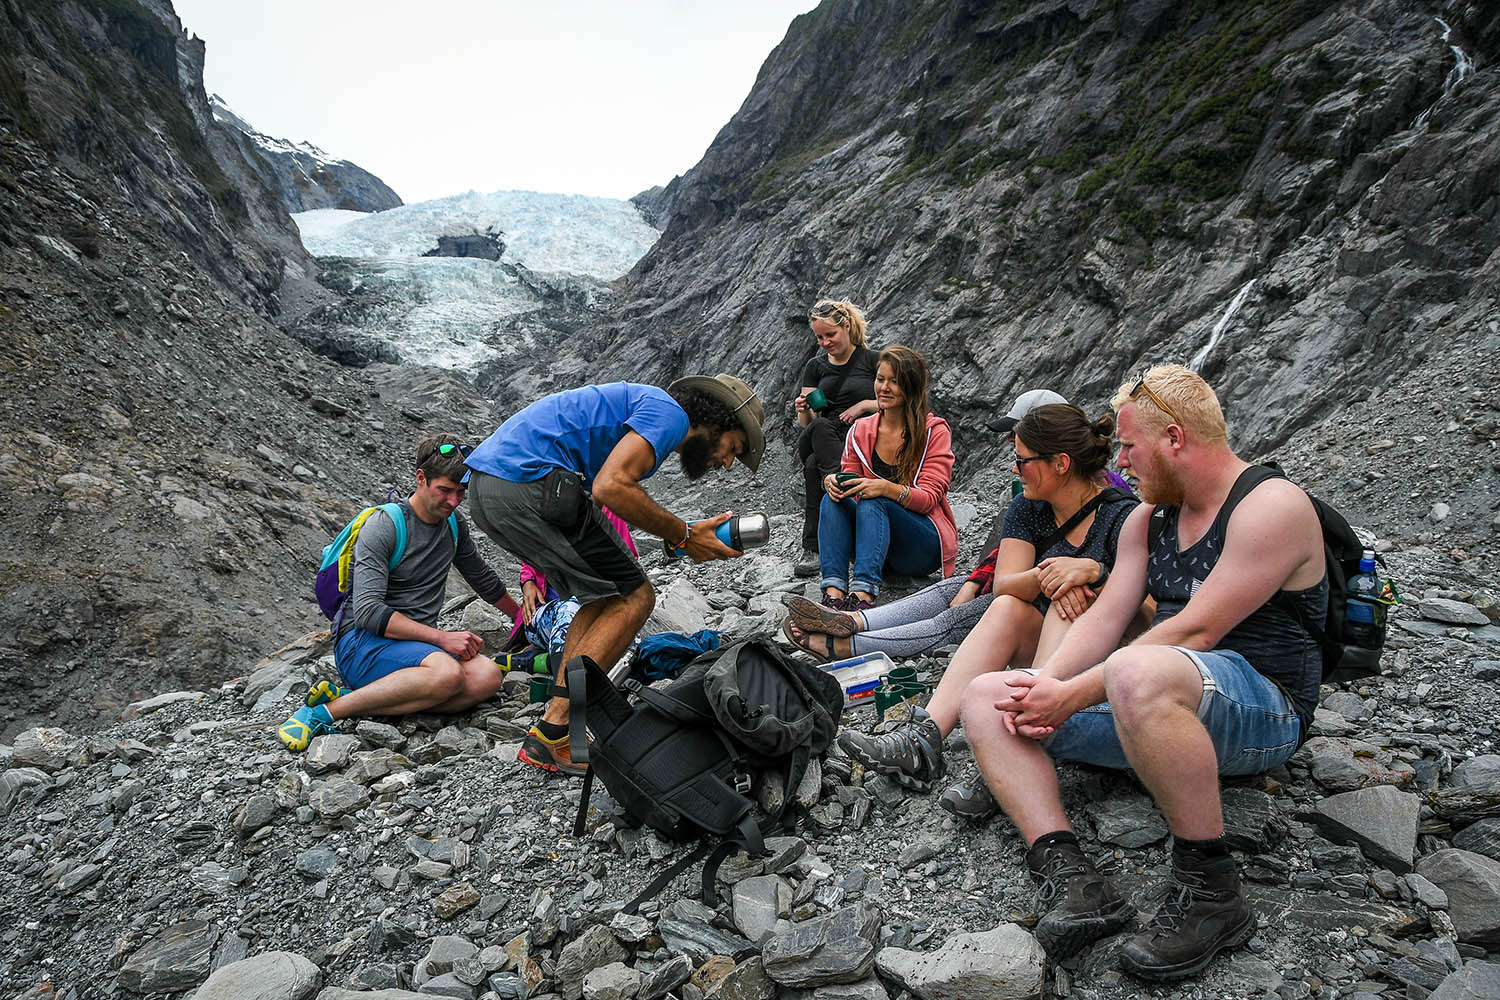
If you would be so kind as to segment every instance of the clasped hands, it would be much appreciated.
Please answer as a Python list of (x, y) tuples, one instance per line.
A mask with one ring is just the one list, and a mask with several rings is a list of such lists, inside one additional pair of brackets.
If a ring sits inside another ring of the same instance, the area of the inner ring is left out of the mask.
[(1057, 606), (1059, 617), (1069, 621), (1075, 620), (1085, 612), (1098, 595), (1091, 585), (1101, 574), (1101, 564), (1092, 559), (1076, 557), (1053, 557), (1044, 560), (1036, 566), (1041, 593)]
[(1001, 714), (1002, 723), (1010, 734), (1040, 740), (1050, 736), (1078, 709), (1072, 704), (1073, 685), (1053, 677), (1031, 674), (1021, 671), (1008, 671), (1003, 675), (1008, 691), (993, 705)]

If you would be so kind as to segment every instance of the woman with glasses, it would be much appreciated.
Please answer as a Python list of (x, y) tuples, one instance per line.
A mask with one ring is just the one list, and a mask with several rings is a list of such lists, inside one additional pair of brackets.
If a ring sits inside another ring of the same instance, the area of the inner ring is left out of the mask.
[(819, 572), (818, 537), (823, 477), (838, 470), (846, 434), (856, 420), (876, 411), (874, 383), (878, 355), (866, 346), (866, 320), (861, 310), (849, 300), (822, 299), (809, 311), (809, 324), (822, 355), (815, 355), (806, 364), (794, 406), (802, 430), (795, 451), (803, 470), (805, 489), (805, 512), (802, 558), (794, 569), (797, 576), (813, 576)]
[(912, 348), (898, 345), (884, 349), (879, 355), (875, 385), (878, 413), (856, 421), (842, 453), (840, 472), (823, 476), (819, 533), (820, 567), (825, 606), (858, 611), (872, 607), (886, 572), (920, 577), (941, 569), (945, 577), (953, 574), (957, 547), (955, 521), (947, 499), (954, 459), (948, 423), (928, 411), (928, 370), (924, 358)]
[[(1026, 666), (1045, 659), (1104, 586), (1114, 562), (1120, 528), (1138, 501), (1130, 492), (1103, 485), (1103, 470), (1111, 455), (1112, 415), (1090, 422), (1082, 411), (1069, 404), (1050, 404), (1031, 409), (1014, 427), (1015, 458), (1013, 468), (1023, 487), (1006, 512), (1000, 544), (966, 583), (994, 595), (987, 609), (956, 651), (921, 719), (888, 734), (872, 737), (846, 729), (839, 739), (848, 752), (869, 767), (892, 776), (902, 785), (925, 791), (944, 775), (943, 740), (958, 723), (961, 695), (973, 679), (986, 672)], [(942, 804), (961, 815), (981, 814), (971, 799), (980, 795), (987, 811), (993, 804), (981, 786), (951, 789)]]

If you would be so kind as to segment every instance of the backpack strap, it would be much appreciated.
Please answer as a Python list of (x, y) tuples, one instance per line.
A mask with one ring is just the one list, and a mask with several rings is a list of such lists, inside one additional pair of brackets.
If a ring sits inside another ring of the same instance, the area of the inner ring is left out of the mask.
[(403, 556), (407, 542), (407, 527), (403, 510), (398, 503), (387, 503), (379, 505), (378, 509), (384, 511), (389, 517), (393, 523), (396, 535), (396, 542), (388, 566), (388, 571), (393, 571), (399, 563)]
[(1121, 499), (1135, 499), (1132, 495), (1113, 486), (1104, 489), (1084, 505), (1040, 543), (1036, 543), (1035, 556), (1039, 562), (1047, 551), (1070, 532), (1101, 505), (1108, 502), (1116, 502)]
[(455, 547), (457, 547), (459, 536), (458, 516), (456, 510), (447, 519), (450, 529)]
[[(571, 759), (576, 763), (587, 764), (589, 760), (587, 737), (587, 707), (588, 691), (592, 676), (588, 670), (589, 661), (583, 657), (574, 657), (565, 663), (564, 672), (568, 687), (559, 696), (567, 695), (570, 707), (569, 728), (569, 743)], [(561, 690), (554, 686), (553, 691)]]
[(717, 901), (714, 891), (718, 871), (725, 859), (742, 848), (755, 857), (766, 853), (763, 834), (750, 815), (746, 814), (738, 823), (736, 832), (714, 845), (705, 841), (687, 855), (670, 866), (655, 878), (621, 909), (624, 913), (635, 914), (642, 903), (656, 896), (684, 871), (705, 857), (700, 889), (700, 899), (706, 906), (715, 907)]
[[(1214, 520), (1214, 526), (1224, 530), (1233, 511), (1246, 496), (1265, 481), (1275, 478), (1286, 478), (1279, 466), (1270, 463), (1262, 465), (1252, 465), (1238, 476)], [(1166, 505), (1156, 504), (1148, 524), (1148, 558), (1159, 542), (1166, 518)]]

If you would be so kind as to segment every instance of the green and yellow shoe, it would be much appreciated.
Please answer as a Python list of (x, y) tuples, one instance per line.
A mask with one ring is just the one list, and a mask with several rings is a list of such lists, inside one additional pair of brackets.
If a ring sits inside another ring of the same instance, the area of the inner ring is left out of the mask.
[(320, 680), (308, 689), (303, 703), (308, 707), (313, 707), (334, 701), (351, 691), (331, 681), (325, 680)]
[(304, 706), (298, 710), (279, 727), (278, 736), (289, 749), (295, 752), (304, 751), (313, 737), (336, 732), (338, 727), (325, 708), (318, 706)]

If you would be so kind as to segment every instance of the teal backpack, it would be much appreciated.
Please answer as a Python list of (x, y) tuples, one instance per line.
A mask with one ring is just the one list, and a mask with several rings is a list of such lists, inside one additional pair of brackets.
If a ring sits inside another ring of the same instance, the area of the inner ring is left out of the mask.
[[(352, 562), (355, 544), (365, 522), (375, 511), (384, 511), (392, 521), (396, 532), (396, 543), (387, 568), (393, 571), (403, 556), (407, 540), (407, 528), (404, 515), (398, 503), (386, 503), (365, 509), (343, 528), (333, 541), (323, 548), (320, 565), (315, 581), (315, 595), (323, 612), (331, 621), (335, 619), (349, 594), (352, 583)], [(456, 547), (458, 539), (458, 525), (456, 511), (447, 520)]]

